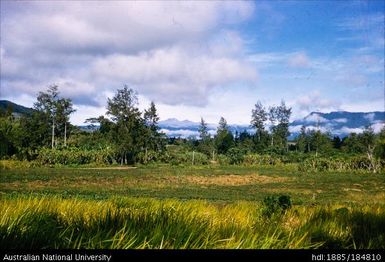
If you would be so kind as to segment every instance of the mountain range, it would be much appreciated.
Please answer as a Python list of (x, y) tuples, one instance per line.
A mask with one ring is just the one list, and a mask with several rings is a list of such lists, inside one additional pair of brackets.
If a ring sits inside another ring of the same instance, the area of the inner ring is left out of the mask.
[[(296, 137), (299, 133), (302, 126), (304, 126), (309, 129), (318, 129), (324, 132), (328, 132), (332, 135), (343, 137), (353, 132), (357, 133), (362, 132), (365, 127), (371, 126), (375, 132), (379, 132), (384, 127), (385, 117), (385, 112), (376, 111), (374, 112), (358, 112), (337, 111), (329, 113), (313, 112), (303, 118), (290, 123), (289, 128), (291, 135), (289, 139)], [(199, 137), (199, 132), (198, 132), (200, 123), (187, 120), (180, 120), (173, 118), (163, 120), (158, 122), (162, 132), (171, 137), (179, 137), (186, 138), (192, 136)], [(14, 115), (29, 114), (34, 110), (6, 100), (0, 100), (0, 110), (5, 112), (8, 108), (12, 109)], [(248, 125), (237, 125), (229, 124), (229, 128), (233, 133), (246, 131), (253, 134), (253, 129)], [(211, 135), (216, 133), (217, 124), (208, 123), (208, 130)], [(83, 130), (92, 132), (96, 127), (84, 125), (79, 127)]]
[[(316, 130), (318, 129), (323, 132), (328, 132), (332, 135), (337, 136), (344, 137), (353, 132), (358, 133), (362, 132), (366, 127), (371, 126), (375, 132), (379, 132), (384, 125), (385, 116), (385, 112), (355, 112), (338, 111), (327, 113), (317, 112), (313, 112), (302, 119), (296, 120), (290, 123), (289, 128), (291, 135), (289, 139), (296, 137), (299, 133), (302, 125), (311, 130)], [(173, 118), (162, 121), (158, 121), (162, 131), (169, 136), (184, 137), (195, 136), (199, 136), (199, 123), (186, 120), (180, 121), (174, 118)], [(246, 131), (252, 134), (253, 130), (249, 125), (231, 125), (230, 123), (229, 128), (233, 133)], [(208, 130), (210, 134), (215, 134), (217, 125), (208, 123)]]

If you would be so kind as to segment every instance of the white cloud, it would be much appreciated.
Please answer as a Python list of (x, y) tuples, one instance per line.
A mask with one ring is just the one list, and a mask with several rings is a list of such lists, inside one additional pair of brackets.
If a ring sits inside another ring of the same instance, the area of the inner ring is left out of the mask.
[(373, 121), (375, 116), (375, 114), (373, 113), (369, 113), (371, 114), (367, 114), (363, 117), (370, 121)]
[(230, 84), (234, 82), (255, 82), (257, 78), (257, 74), (254, 68), (249, 64), (243, 61), (227, 57), (216, 57), (209, 54), (201, 53), (194, 55), (181, 48), (172, 48), (168, 49), (161, 49), (143, 53), (136, 56), (115, 55), (109, 56), (96, 60), (92, 67), (92, 74), (101, 80), (110, 79), (134, 85), (140, 93), (160, 102), (173, 105), (178, 104), (199, 105), (203, 105), (207, 104), (207, 96), (209, 91), (216, 87)]
[(335, 110), (339, 108), (341, 103), (341, 102), (335, 100), (324, 98), (322, 97), (320, 92), (318, 91), (314, 91), (309, 94), (301, 96), (296, 100), (296, 105), (302, 110), (310, 111), (314, 110), (319, 111), (324, 111)]
[(362, 133), (364, 129), (364, 127), (356, 128), (350, 128), (345, 126), (338, 130), (340, 131), (336, 133), (343, 134), (357, 133)]
[(191, 136), (199, 137), (199, 132), (197, 131), (183, 129), (175, 130), (161, 129), (160, 131), (164, 133), (169, 136), (180, 136), (185, 138)]
[(323, 117), (318, 114), (314, 113), (316, 114), (312, 114), (304, 118), (305, 121), (309, 123), (325, 123), (330, 121), (328, 120), (327, 119)]
[(370, 126), (372, 127), (374, 132), (377, 133), (379, 133), (383, 128), (384, 130), (385, 124), (385, 122), (377, 122), (379, 123), (375, 123)]
[(308, 56), (303, 52), (299, 52), (290, 56), (287, 62), (289, 66), (297, 68), (306, 68), (310, 67), (310, 61)]
[(244, 41), (237, 32), (226, 28), (247, 20), (254, 12), (254, 2), (190, 2), (186, 1), (144, 2), (117, 1), (113, 2), (90, 2), (68, 1), (64, 3), (38, 2), (28, 2), (22, 5), (16, 2), (7, 2), (4, 6), (1, 21), (2, 40), (1, 55), (2, 60), (1, 83), (2, 96), (17, 98), (21, 92), (34, 96), (40, 91), (45, 90), (49, 84), (58, 83), (62, 94), (71, 97), (77, 103), (95, 106), (105, 104), (106, 94), (114, 94), (117, 88), (121, 88), (126, 83), (148, 98), (165, 104), (176, 105), (184, 104), (196, 106), (202, 106), (207, 104), (209, 94), (213, 89), (235, 83), (242, 84), (254, 84), (257, 78), (256, 68), (244, 57)]
[(333, 119), (334, 122), (341, 123), (347, 123), (348, 120), (345, 118), (339, 118), (337, 119)]
[(301, 131), (302, 125), (297, 125), (295, 126), (289, 126), (289, 131), (292, 133), (296, 133)]

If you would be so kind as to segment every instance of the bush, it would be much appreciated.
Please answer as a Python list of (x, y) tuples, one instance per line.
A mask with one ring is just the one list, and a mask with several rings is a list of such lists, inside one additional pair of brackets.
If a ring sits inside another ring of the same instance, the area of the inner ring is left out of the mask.
[(229, 158), (226, 155), (220, 154), (217, 156), (217, 160), (220, 165), (228, 165), (230, 162)]
[(281, 214), (283, 213), (292, 206), (290, 196), (286, 195), (281, 195), (279, 196), (273, 195), (271, 196), (266, 196), (263, 201), (263, 207), (262, 212), (263, 216), (270, 217), (275, 214)]
[(273, 155), (265, 155), (253, 154), (249, 154), (245, 156), (243, 162), (246, 165), (252, 165), (250, 166), (259, 165), (277, 165), (282, 164), (280, 157)]
[(378, 170), (384, 167), (384, 162), (379, 160), (375, 160), (372, 162), (365, 156), (343, 157), (332, 157), (328, 158), (322, 157), (315, 157), (313, 156), (301, 162), (298, 166), (299, 171), (347, 171), (358, 170), (371, 171)]
[[(204, 165), (209, 163), (208, 157), (204, 154), (199, 152), (193, 151), (195, 152), (180, 150), (175, 150), (175, 148), (171, 149), (173, 150), (167, 150), (159, 155), (159, 161), (164, 163), (168, 163), (172, 165)], [(194, 162), (193, 160), (194, 157)]]
[(229, 164), (239, 164), (243, 162), (244, 158), (244, 153), (241, 149), (237, 148), (233, 147), (235, 148), (230, 148), (227, 154), (229, 160)]
[(52, 149), (44, 148), (39, 151), (37, 158), (38, 162), (43, 165), (78, 165), (94, 163), (99, 165), (110, 164), (114, 162), (115, 153), (114, 150), (108, 148), (104, 149), (96, 150), (84, 150), (76, 148), (56, 149)]

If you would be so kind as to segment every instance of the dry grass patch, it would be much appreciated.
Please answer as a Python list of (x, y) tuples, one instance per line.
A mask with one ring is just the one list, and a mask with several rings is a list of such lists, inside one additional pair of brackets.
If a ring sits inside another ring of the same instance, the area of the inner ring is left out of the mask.
[(208, 185), (229, 186), (238, 186), (254, 184), (259, 184), (276, 183), (287, 182), (294, 179), (287, 177), (273, 177), (254, 174), (248, 175), (221, 175), (212, 177), (198, 176), (186, 176), (185, 178), (189, 183), (201, 185)]

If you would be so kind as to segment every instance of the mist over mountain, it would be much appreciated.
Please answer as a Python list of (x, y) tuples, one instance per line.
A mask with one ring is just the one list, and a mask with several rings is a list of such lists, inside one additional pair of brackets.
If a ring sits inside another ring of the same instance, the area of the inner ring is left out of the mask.
[[(353, 132), (358, 133), (362, 132), (367, 126), (371, 126), (375, 132), (379, 132), (384, 125), (385, 113), (377, 111), (373, 112), (355, 112), (338, 111), (327, 113), (317, 112), (313, 112), (302, 119), (292, 121), (289, 127), (291, 134), (290, 139), (295, 138), (299, 133), (302, 126), (304, 126), (311, 130), (315, 130), (319, 129), (323, 132), (327, 132), (334, 136), (344, 137)], [(199, 129), (199, 123), (186, 120), (180, 121), (174, 118), (161, 121), (159, 121), (159, 125), (164, 133), (165, 133), (169, 136), (184, 137), (194, 136), (199, 137), (198, 127)], [(253, 133), (253, 129), (248, 125), (233, 125), (229, 124), (229, 128), (233, 133), (237, 132), (241, 132), (245, 130), (248, 132)], [(208, 123), (209, 134), (215, 134), (217, 125)]]

